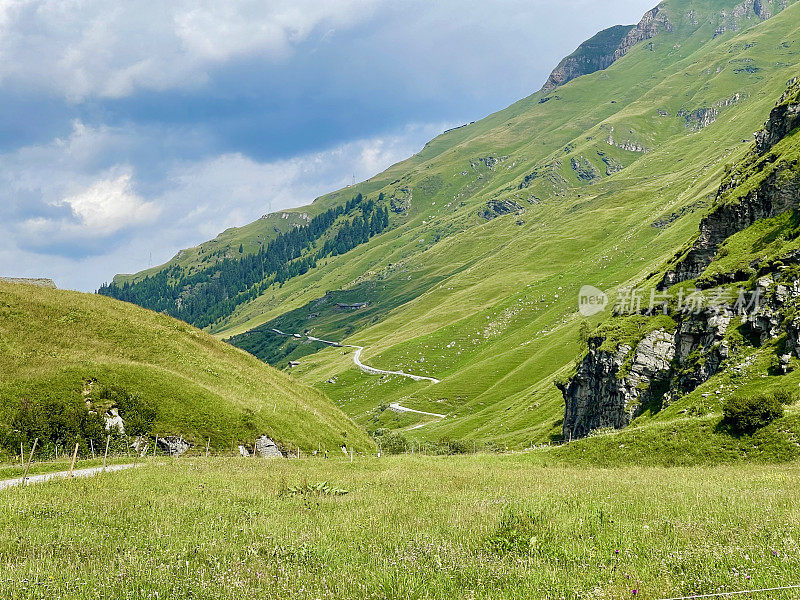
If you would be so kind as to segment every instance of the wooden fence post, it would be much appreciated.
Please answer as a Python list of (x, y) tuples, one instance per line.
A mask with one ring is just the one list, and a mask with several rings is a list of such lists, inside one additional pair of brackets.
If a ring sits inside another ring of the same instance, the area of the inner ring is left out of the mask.
[(110, 442), (110, 435), (108, 435), (105, 450), (103, 464), (103, 472), (105, 472), (106, 468), (107, 459)]
[(207, 441), (206, 456), (207, 459), (209, 457), (210, 445), (210, 436)]
[(93, 441), (94, 440), (90, 439), (90, 444), (92, 456), (92, 459), (95, 459), (95, 453), (93, 445)]
[(68, 477), (71, 478), (73, 477), (73, 471), (75, 464), (77, 456), (79, 446), (79, 442), (76, 442), (71, 465)]
[(28, 472), (31, 464), (36, 447), (38, 443), (38, 438), (36, 438), (33, 445), (30, 456), (25, 469), (21, 483), (24, 487)]

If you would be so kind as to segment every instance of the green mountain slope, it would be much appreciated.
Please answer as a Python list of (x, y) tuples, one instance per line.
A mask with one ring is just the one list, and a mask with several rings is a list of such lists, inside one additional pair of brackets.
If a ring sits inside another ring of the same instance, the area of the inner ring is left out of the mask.
[[(389, 228), (343, 254), (326, 257), (305, 273), (269, 287), (214, 322), (209, 329), (279, 366), (300, 360), (292, 372), (323, 390), (357, 421), (371, 428), (407, 428), (409, 436), (469, 438), (514, 443), (544, 442), (561, 436), (564, 400), (552, 382), (568, 374), (585, 343), (577, 302), (580, 286), (590, 284), (611, 292), (658, 272), (695, 233), (700, 220), (711, 204), (727, 163), (738, 161), (789, 79), (800, 72), (800, 7), (795, 3), (669, 0), (660, 5), (661, 25), (653, 36), (635, 44), (606, 68), (578, 78), (552, 90), (538, 92), (500, 112), (435, 138), (418, 154), (362, 184), (323, 197), (300, 210), (313, 217), (360, 194), (390, 209)], [(354, 368), (352, 349), (332, 347), (301, 337), (279, 337), (272, 328), (365, 347), (361, 361), (374, 367), (436, 377), (441, 383), (416, 382), (398, 375), (372, 376)], [(443, 419), (385, 409), (390, 403), (447, 416)], [(597, 315), (586, 323), (591, 329), (603, 318)], [(367, 303), (356, 310), (335, 305)]]
[(0, 435), (4, 444), (14, 437), (15, 419), (26, 419), (31, 426), (29, 433), (53, 442), (60, 437), (62, 445), (75, 435), (71, 425), (90, 418), (82, 409), (87, 399), (97, 411), (106, 408), (107, 399), (98, 398), (101, 388), (119, 387), (138, 398), (139, 407), (155, 411), (146, 427), (147, 435), (181, 435), (199, 448), (210, 438), (212, 448), (227, 450), (242, 442), (252, 446), (255, 436), (267, 434), (288, 449), (299, 447), (309, 452), (321, 445), (331, 448), (345, 443), (364, 450), (372, 446), (365, 433), (330, 403), (324, 395), (265, 365), (251, 356), (177, 320), (101, 296), (0, 282)]
[[(755, 459), (784, 460), (800, 456), (799, 358), (800, 354), (800, 163), (800, 85), (795, 78), (742, 160), (727, 169), (712, 207), (700, 222), (699, 232), (661, 272), (654, 272), (635, 287), (645, 300), (641, 307), (620, 306), (614, 315), (588, 336), (588, 345), (571, 376), (559, 383), (566, 403), (563, 436), (572, 439), (632, 426), (634, 431), (590, 444), (582, 449), (612, 462), (621, 453), (608, 447), (615, 445), (638, 457), (645, 447), (673, 453), (680, 447), (682, 456), (701, 456), (748, 454)], [(659, 300), (659, 306), (647, 307), (647, 297)]]

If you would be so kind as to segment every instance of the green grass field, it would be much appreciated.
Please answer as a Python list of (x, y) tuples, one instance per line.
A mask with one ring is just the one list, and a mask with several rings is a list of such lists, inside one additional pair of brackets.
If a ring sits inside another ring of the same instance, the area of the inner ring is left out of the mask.
[[(668, 468), (639, 466), (608, 469), (574, 467), (545, 450), (502, 456), (357, 458), (352, 464), (343, 458), (286, 461), (204, 458), (155, 461), (139, 469), (99, 477), (5, 490), (0, 507), (0, 596), (4, 598), (149, 598), (170, 599), (325, 598), (350, 599), (473, 598), (659, 598), (800, 584), (800, 464)], [(321, 481), (347, 494), (300, 493)], [(798, 598), (797, 590), (744, 597), (782, 599)]]

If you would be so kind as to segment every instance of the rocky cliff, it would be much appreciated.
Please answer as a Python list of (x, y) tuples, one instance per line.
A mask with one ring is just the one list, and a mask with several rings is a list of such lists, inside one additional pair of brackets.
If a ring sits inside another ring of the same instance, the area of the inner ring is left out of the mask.
[(551, 73), (543, 87), (542, 91), (549, 91), (580, 76), (602, 70), (609, 66), (616, 60), (614, 57), (622, 42), (633, 28), (633, 26), (616, 26), (600, 32), (590, 39), (583, 43), (570, 55), (564, 58)]
[(617, 26), (604, 30), (582, 44), (570, 55), (562, 60), (550, 75), (542, 90), (547, 92), (578, 77), (605, 69), (626, 54), (638, 43), (654, 37), (661, 31), (672, 31), (673, 27), (669, 20), (663, 7), (660, 5), (646, 13), (638, 25)]
[(626, 54), (637, 44), (646, 40), (652, 39), (662, 31), (671, 32), (674, 28), (667, 15), (663, 5), (659, 5), (646, 13), (637, 25), (632, 28), (622, 40), (612, 55), (612, 62), (621, 58)]
[[(657, 330), (647, 335), (635, 348), (622, 344), (614, 351), (602, 350), (603, 338), (590, 338), (588, 353), (578, 365), (576, 373), (567, 384), (559, 384), (566, 403), (563, 433), (565, 439), (574, 439), (584, 437), (594, 430), (605, 428), (621, 428), (627, 426), (653, 398), (654, 390), (664, 379), (669, 370), (675, 351), (673, 336), (664, 330)], [(623, 374), (629, 361), (627, 373)]]
[[(637, 44), (654, 38), (663, 32), (671, 32), (675, 30), (675, 25), (670, 19), (670, 2), (663, 2), (643, 15), (638, 25), (616, 26), (603, 31), (579, 46), (573, 53), (562, 60), (552, 72), (541, 91), (548, 92), (578, 77), (605, 69), (624, 56)], [(714, 28), (714, 37), (730, 32), (739, 30), (761, 20), (766, 20), (785, 9), (789, 5), (789, 0), (743, 0), (741, 3), (703, 17), (693, 10), (684, 15), (675, 14), (676, 23), (682, 20), (689, 26), (695, 29), (704, 25), (704, 19)], [(677, 9), (673, 9), (672, 13), (677, 13)]]
[(734, 318), (741, 320), (739, 332), (756, 347), (762, 347), (782, 338), (783, 342), (773, 347), (781, 356), (773, 356), (775, 374), (786, 374), (792, 356), (800, 358), (800, 283), (795, 277), (800, 265), (800, 251), (785, 257), (781, 268), (768, 275), (759, 277), (747, 296), (748, 306), (742, 307), (734, 302), (688, 314), (675, 314), (676, 327), (671, 332), (662, 327), (648, 333), (637, 342), (621, 343), (614, 348), (608, 348), (607, 340), (601, 336), (590, 338), (588, 351), (577, 365), (575, 375), (566, 382), (558, 385), (565, 399), (564, 438), (568, 440), (584, 437), (599, 429), (625, 427), (646, 410), (657, 411), (697, 388), (725, 369), (741, 369), (741, 358), (726, 338)]

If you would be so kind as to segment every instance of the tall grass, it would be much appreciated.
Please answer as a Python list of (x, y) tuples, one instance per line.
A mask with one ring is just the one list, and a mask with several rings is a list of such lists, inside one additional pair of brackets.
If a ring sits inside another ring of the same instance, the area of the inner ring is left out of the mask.
[[(431, 457), (401, 456), (381, 459), (273, 461), (212, 458), (165, 460), (134, 470), (101, 477), (6, 490), (0, 510), (0, 597), (5, 598), (353, 598), (629, 598), (654, 598), (800, 583), (800, 465), (693, 468), (624, 468), (607, 470), (544, 466), (536, 454), (508, 456)], [(294, 488), (311, 489), (323, 481), (347, 494), (292, 494)], [(776, 593), (769, 598), (793, 598), (790, 593)]]

